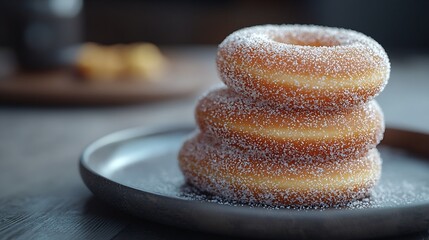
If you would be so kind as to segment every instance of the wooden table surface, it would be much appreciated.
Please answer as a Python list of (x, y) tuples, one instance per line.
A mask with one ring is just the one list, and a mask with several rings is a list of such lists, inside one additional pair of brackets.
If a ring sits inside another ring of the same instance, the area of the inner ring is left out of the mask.
[[(50, 107), (0, 106), (0, 239), (130, 239), (134, 238), (153, 239), (225, 239), (225, 237), (177, 229), (142, 220), (120, 213), (93, 196), (80, 179), (78, 168), (78, 158), (84, 147), (99, 137), (114, 131), (135, 126), (154, 126), (158, 124), (192, 122), (196, 95), (185, 98), (152, 102), (129, 106), (101, 107)], [(420, 131), (429, 132), (429, 56), (421, 57), (393, 58), (391, 79), (385, 91), (377, 98), (385, 113), (386, 123), (391, 126)], [(195, 76), (195, 81), (205, 81), (215, 84), (217, 77), (214, 60), (215, 56), (215, 47), (198, 47), (183, 50), (195, 54), (195, 61), (206, 63), (209, 69), (205, 75)], [(429, 239), (429, 233), (420, 233), (404, 239)]]

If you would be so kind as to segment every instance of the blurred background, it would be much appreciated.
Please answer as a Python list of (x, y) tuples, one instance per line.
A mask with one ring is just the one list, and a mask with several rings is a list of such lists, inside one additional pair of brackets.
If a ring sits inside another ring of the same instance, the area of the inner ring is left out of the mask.
[[(429, 13), (429, 2), (422, 0), (403, 1), (399, 0), (360, 1), (342, 0), (238, 1), (211, 0), (207, 1), (180, 1), (164, 0), (158, 1), (120, 0), (30, 0), (10, 1), (2, 0), (0, 6), (0, 80), (0, 103), (23, 103), (27, 104), (66, 103), (70, 105), (139, 102), (143, 100), (182, 96), (212, 84), (210, 79), (203, 81), (188, 78), (199, 74), (190, 74), (194, 64), (193, 71), (213, 71), (213, 66), (203, 60), (214, 59), (215, 47), (230, 33), (240, 28), (261, 24), (289, 24), (293, 23), (322, 25), (354, 29), (372, 37), (384, 47), (394, 63), (410, 58), (422, 58), (429, 54)], [(123, 84), (90, 86), (81, 82), (101, 83), (112, 82)], [(182, 80), (170, 81), (172, 76)]]
[[(63, 28), (69, 35), (69, 41), (90, 41), (108, 44), (147, 41), (162, 45), (193, 44), (218, 44), (226, 35), (240, 28), (260, 24), (304, 23), (348, 28), (360, 31), (374, 38), (384, 46), (389, 53), (420, 53), (429, 51), (429, 32), (427, 26), (429, 19), (427, 12), (429, 8), (429, 2), (422, 0), (381, 0), (375, 1), (367, 0), (357, 1), (347, 0), (343, 1), (339, 0), (253, 1), (227, 1), (221, 0), (197, 1), (184, 1), (162, 0), (158, 1), (124, 0), (23, 0), (19, 1), (1, 1), (0, 44), (5, 47), (11, 47), (15, 45), (16, 38), (23, 29), (23, 22), (31, 20), (35, 22), (48, 23), (53, 24), (52, 28)], [(62, 22), (55, 25), (52, 21)]]
[[(46, 238), (50, 232), (58, 233), (56, 222), (65, 224), (65, 217), (70, 217), (70, 228), (77, 231), (60, 231), (66, 238), (75, 239), (87, 235), (72, 235), (82, 230), (86, 234), (90, 231), (109, 233), (109, 225), (96, 223), (89, 215), (92, 207), (84, 205), (91, 195), (81, 182), (77, 168), (77, 162), (84, 147), (99, 137), (117, 130), (139, 126), (150, 128), (160, 124), (193, 123), (195, 101), (199, 95), (214, 85), (220, 84), (215, 63), (217, 45), (230, 33), (240, 28), (261, 24), (313, 24), (349, 28), (371, 36), (385, 48), (391, 60), (392, 68), (389, 84), (377, 99), (384, 111), (387, 126), (429, 133), (429, 1), (423, 0), (313, 0), (265, 1), (223, 0), (191, 1), (159, 0), (155, 1), (129, 0), (0, 0), (0, 199), (9, 199), (1, 207), (23, 212), (23, 216), (36, 216), (26, 224), (28, 236)], [(48, 213), (54, 206), (46, 198), (64, 196), (68, 199), (77, 199), (78, 204), (65, 205), (63, 200), (53, 201), (64, 209), (60, 214)], [(39, 196), (33, 200), (35, 208), (18, 208), (21, 200), (30, 196)], [(36, 217), (47, 212), (46, 221)], [(78, 209), (80, 219), (69, 209)], [(42, 230), (38, 236), (32, 228)], [(82, 224), (81, 219), (90, 219)], [(44, 210), (39, 206), (49, 206)]]
[[(29, 184), (38, 184), (30, 177), (35, 169), (45, 173), (45, 167), (54, 163), (60, 166), (73, 166), (84, 146), (96, 138), (113, 131), (134, 126), (152, 126), (165, 123), (193, 122), (193, 111), (196, 98), (212, 86), (220, 83), (215, 65), (216, 47), (230, 33), (240, 28), (261, 24), (313, 24), (354, 29), (372, 37), (386, 49), (392, 64), (391, 78), (384, 92), (377, 98), (385, 113), (386, 122), (388, 126), (429, 132), (429, 13), (429, 1), (421, 0), (402, 1), (398, 0), (360, 0), (241, 1), (210, 0), (206, 1), (180, 1), (166, 0), (152, 1), (130, 0), (27, 0), (13, 1), (1, 0), (0, 5), (0, 133), (0, 169), (15, 169), (0, 175), (0, 187), (4, 194), (20, 192), (20, 187), (9, 188), (7, 184), (11, 178), (21, 183), (21, 189), (28, 189)], [(61, 176), (68, 175), (74, 181), (78, 173), (61, 172)], [(53, 176), (40, 174), (39, 178), (47, 180)], [(26, 160), (30, 156), (34, 159), (29, 166)]]
[[(0, 104), (8, 104), (77, 106), (140, 103), (156, 100), (195, 96), (212, 85), (219, 82), (214, 63), (216, 47), (228, 34), (240, 28), (261, 24), (314, 24), (354, 29), (372, 37), (385, 48), (392, 61), (391, 96), (407, 91), (411, 93), (407, 98), (412, 103), (424, 103), (423, 108), (429, 110), (428, 106), (418, 93), (425, 96), (428, 85), (426, 69), (429, 65), (429, 13), (429, 2), (424, 0), (403, 1), (399, 0), (358, 1), (346, 0), (232, 1), (217, 0), (201, 1), (177, 1), (169, 0), (151, 1), (129, 0), (33, 0), (8, 1), (0, 1)], [(392, 107), (391, 111), (399, 116), (416, 114), (402, 102), (387, 104), (386, 108)], [(409, 81), (404, 91), (401, 84)], [(428, 119), (420, 114), (418, 119)]]
[[(36, 117), (41, 113), (40, 107), (51, 106), (59, 107), (52, 114), (59, 116), (58, 109), (64, 110), (68, 107), (95, 107), (107, 106), (129, 112), (131, 106), (140, 108), (139, 112), (144, 116), (147, 109), (168, 109), (168, 103), (177, 103), (188, 110), (179, 112), (183, 118), (192, 119), (192, 107), (196, 97), (214, 84), (220, 84), (215, 65), (216, 46), (229, 34), (240, 28), (261, 24), (313, 24), (354, 29), (372, 37), (385, 48), (391, 60), (392, 68), (390, 83), (378, 100), (385, 110), (387, 123), (396, 126), (420, 129), (429, 131), (429, 78), (429, 13), (429, 1), (421, 0), (403, 1), (399, 0), (357, 1), (348, 0), (230, 1), (219, 0), (199, 1), (184, 1), (162, 0), (157, 1), (123, 0), (32, 0), (10, 1), (2, 0), (0, 4), (0, 104), (5, 115), (10, 109), (28, 107)], [(126, 127), (130, 125), (114, 125), (110, 128)]]

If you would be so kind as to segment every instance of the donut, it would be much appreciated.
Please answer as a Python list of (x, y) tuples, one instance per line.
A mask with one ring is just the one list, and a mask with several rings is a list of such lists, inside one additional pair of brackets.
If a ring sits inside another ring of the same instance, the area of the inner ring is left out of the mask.
[(224, 199), (242, 203), (259, 204), (274, 206), (331, 206), (344, 205), (348, 202), (364, 198), (369, 195), (369, 190), (379, 181), (381, 170), (381, 159), (376, 149), (372, 149), (363, 157), (321, 162), (316, 161), (311, 164), (307, 162), (281, 158), (268, 158), (256, 151), (245, 151), (222, 142), (218, 141), (214, 138), (203, 134), (197, 134), (185, 143), (179, 154), (179, 165), (187, 182), (201, 191), (220, 196)]
[(351, 30), (318, 26), (296, 25), (266, 25), (246, 28), (237, 31), (228, 36), (219, 46), (217, 56), (217, 67), (222, 81), (239, 94), (259, 100), (269, 101), (274, 106), (284, 106), (291, 108), (334, 110), (354, 107), (368, 102), (381, 92), (387, 83), (390, 72), (390, 63), (385, 51), (376, 41), (365, 35)]
[(315, 160), (322, 161), (346, 158), (356, 158), (366, 155), (369, 150), (375, 147), (382, 139), (385, 127), (382, 112), (375, 100), (354, 108), (334, 111), (313, 111), (297, 109), (279, 108), (274, 108), (264, 102), (246, 98), (227, 88), (220, 88), (210, 92), (199, 100), (195, 111), (196, 121), (201, 131), (205, 134), (212, 135), (222, 141), (250, 151), (257, 151), (275, 157), (279, 157), (296, 160)]
[(342, 205), (368, 196), (380, 177), (382, 161), (376, 147), (383, 137), (385, 127), (383, 113), (374, 98), (385, 88), (390, 72), (390, 63), (384, 49), (372, 39), (355, 31), (326, 27), (295, 25), (267, 25), (247, 28), (232, 33), (219, 46), (216, 62), (220, 77), (227, 86), (210, 91), (198, 101), (195, 111), (198, 130), (182, 147), (178, 154), (179, 166), (187, 182), (201, 191), (235, 202), (276, 206), (315, 206), (328, 207)]

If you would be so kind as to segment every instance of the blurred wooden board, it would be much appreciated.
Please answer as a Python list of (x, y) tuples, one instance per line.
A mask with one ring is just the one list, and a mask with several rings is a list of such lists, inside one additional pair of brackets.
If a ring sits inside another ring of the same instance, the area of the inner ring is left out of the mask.
[(169, 64), (165, 71), (160, 78), (155, 81), (134, 80), (120, 79), (116, 81), (106, 82), (86, 81), (81, 79), (71, 70), (61, 70), (39, 73), (17, 73), (7, 78), (0, 80), (0, 103), (29, 104), (58, 105), (97, 105), (130, 104), (153, 100), (178, 97), (189, 95), (197, 91), (207, 84), (204, 77), (215, 68), (214, 63), (215, 54), (210, 58), (206, 55), (190, 54), (186, 55), (176, 54), (173, 57), (169, 56)]

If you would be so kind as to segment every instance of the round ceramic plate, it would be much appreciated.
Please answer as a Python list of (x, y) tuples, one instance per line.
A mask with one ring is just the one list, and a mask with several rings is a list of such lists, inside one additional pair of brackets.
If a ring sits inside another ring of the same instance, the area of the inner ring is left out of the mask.
[[(382, 179), (369, 198), (354, 202), (345, 207), (330, 209), (319, 209), (305, 208), (297, 209), (260, 206), (250, 206), (227, 202), (197, 192), (185, 184), (184, 179), (178, 167), (177, 154), (184, 139), (195, 129), (191, 126), (166, 126), (156, 129), (150, 128), (131, 129), (111, 134), (96, 141), (85, 150), (80, 161), (81, 176), (90, 190), (101, 199), (118, 208), (140, 217), (161, 223), (190, 229), (237, 236), (268, 238), (323, 238), (327, 239), (383, 237), (429, 230), (429, 161), (423, 155), (428, 156), (429, 136), (424, 134), (408, 132), (403, 130), (387, 129), (383, 143), (379, 148), (384, 161)], [(422, 156), (412, 155), (417, 152)]]

